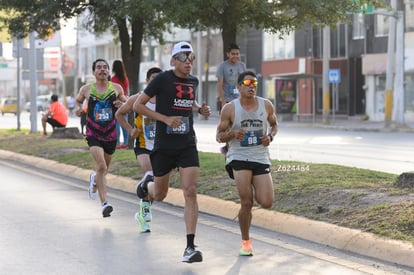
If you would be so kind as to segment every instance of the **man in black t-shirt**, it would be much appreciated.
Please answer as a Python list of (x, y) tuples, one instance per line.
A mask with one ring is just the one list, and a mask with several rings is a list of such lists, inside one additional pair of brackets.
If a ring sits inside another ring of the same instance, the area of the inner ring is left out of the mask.
[[(202, 261), (202, 252), (195, 250), (194, 241), (198, 215), (198, 208), (196, 187), (199, 176), (199, 162), (195, 132), (193, 126), (193, 112), (197, 112), (204, 116), (209, 116), (211, 112), (210, 107), (205, 105), (201, 106), (196, 102), (196, 91), (199, 84), (198, 79), (190, 74), (195, 57), (191, 45), (187, 42), (180, 42), (174, 45), (172, 52), (171, 64), (175, 68), (161, 73), (154, 78), (134, 104), (134, 111), (157, 120), (153, 152), (150, 156), (154, 174), (154, 178), (150, 177), (137, 186), (137, 195), (142, 198), (148, 195), (155, 201), (161, 201), (167, 196), (169, 185), (170, 172), (178, 167), (185, 199), (184, 218), (186, 226), (187, 242), (182, 261), (190, 263)], [(155, 111), (149, 110), (145, 105), (153, 95), (157, 98)]]

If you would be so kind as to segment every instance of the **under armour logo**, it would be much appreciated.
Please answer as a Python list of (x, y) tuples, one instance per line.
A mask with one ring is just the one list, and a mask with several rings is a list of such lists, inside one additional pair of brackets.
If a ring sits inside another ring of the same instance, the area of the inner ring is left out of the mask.
[(176, 88), (178, 91), (179, 92), (175, 95), (179, 98), (183, 98), (183, 95), (189, 95), (189, 98), (187, 99), (194, 99), (193, 87), (188, 87), (188, 90), (184, 90), (182, 85), (177, 85)]

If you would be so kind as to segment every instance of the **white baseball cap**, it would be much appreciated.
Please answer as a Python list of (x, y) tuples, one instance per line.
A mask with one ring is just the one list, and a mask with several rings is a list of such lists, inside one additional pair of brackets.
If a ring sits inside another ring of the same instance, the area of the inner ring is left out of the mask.
[(172, 56), (176, 56), (175, 55), (181, 52), (193, 52), (193, 50), (191, 44), (187, 42), (183, 41), (183, 42), (176, 43), (173, 48), (172, 52)]

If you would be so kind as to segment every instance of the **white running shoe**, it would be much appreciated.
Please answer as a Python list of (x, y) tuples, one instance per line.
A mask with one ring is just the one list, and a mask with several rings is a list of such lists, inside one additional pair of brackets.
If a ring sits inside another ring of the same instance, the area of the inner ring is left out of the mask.
[(96, 185), (95, 180), (96, 173), (91, 173), (90, 176), (90, 184), (88, 190), (88, 194), (90, 199), (95, 200), (97, 196), (98, 192)]
[(113, 209), (112, 205), (107, 202), (103, 204), (102, 209), (102, 213), (104, 218), (112, 216), (111, 215), (111, 211), (112, 213)]

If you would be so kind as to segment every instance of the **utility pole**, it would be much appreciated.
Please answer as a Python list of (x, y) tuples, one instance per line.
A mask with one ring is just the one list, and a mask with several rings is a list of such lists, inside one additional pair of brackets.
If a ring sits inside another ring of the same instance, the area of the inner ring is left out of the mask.
[(37, 127), (37, 75), (36, 56), (35, 37), (35, 33), (36, 32), (32, 31), (29, 36), (30, 42), (30, 60), (29, 64), (30, 68), (30, 103), (31, 101), (30, 108), (30, 113), (31, 131), (29, 131), (33, 134), (38, 132)]
[(66, 84), (64, 72), (65, 53), (64, 52), (62, 39), (62, 35), (60, 30), (58, 31), (59, 37), (58, 35), (59, 39), (60, 56), (60, 60), (61, 60), (59, 68), (59, 72), (58, 74), (60, 78), (60, 80), (62, 91), (62, 97), (64, 105), (67, 106), (67, 101), (66, 97), (67, 95), (66, 88)]
[[(395, 46), (395, 16), (389, 16), (389, 27), (388, 44), (387, 57), (386, 80), (385, 102), (384, 109), (385, 116), (384, 120), (385, 124), (385, 128), (390, 127), (392, 118), (393, 96), (393, 80), (394, 76)], [(397, 4), (396, 0), (391, 0), (391, 7), (395, 12), (397, 9)]]
[(20, 38), (20, 33), (17, 37), (13, 38), (13, 56), (16, 57), (17, 63), (17, 115), (17, 131), (21, 131), (21, 63), (20, 65), (22, 51), (23, 43), (23, 39)]
[(330, 55), (330, 27), (326, 26), (323, 30), (323, 67), (322, 71), (323, 93), (323, 106), (322, 121), (325, 125), (329, 123), (328, 117), (329, 119), (330, 109), (330, 94), (328, 78), (329, 65)]
[[(197, 77), (199, 78), (199, 82), (197, 99), (198, 102), (201, 106), (203, 99), (203, 88), (202, 69), (202, 63), (201, 58), (199, 59), (201, 60), (197, 62)], [(199, 57), (201, 57), (202, 49), (202, 35), (201, 31), (198, 31), (197, 34), (197, 52), (199, 56)]]
[(405, 67), (404, 54), (405, 50), (404, 39), (404, 15), (403, 11), (397, 11), (396, 16), (397, 16), (396, 37), (396, 41), (400, 41), (396, 45), (396, 66), (394, 91), (393, 104), (393, 118), (397, 125), (404, 125), (405, 121), (404, 118), (404, 75)]
[(75, 67), (74, 84), (74, 95), (76, 96), (78, 92), (79, 88), (79, 84), (78, 80), (79, 74), (79, 67), (80, 69), (79, 63), (80, 57), (79, 50), (80, 52), (79, 41), (79, 27), (80, 29), (79, 19), (77, 15), (76, 20), (76, 39), (75, 52), (76, 50), (75, 56), (74, 69)]

